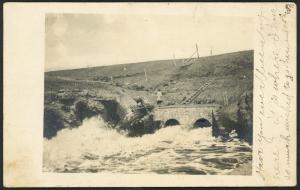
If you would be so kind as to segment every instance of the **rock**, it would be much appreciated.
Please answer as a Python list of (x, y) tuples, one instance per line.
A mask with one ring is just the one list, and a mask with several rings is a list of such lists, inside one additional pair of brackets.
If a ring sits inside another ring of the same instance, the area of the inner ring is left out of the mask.
[(91, 110), (97, 114), (103, 113), (104, 108), (105, 109), (104, 107), (100, 102), (92, 100), (88, 100), (87, 103), (87, 104), (90, 109)]
[(48, 138), (49, 139), (55, 136), (56, 136), (57, 132), (65, 127), (64, 124), (63, 114), (58, 110), (54, 108), (45, 106), (47, 107), (44, 108), (44, 137)]
[(138, 106), (134, 106), (133, 105), (131, 114), (128, 114), (120, 121), (118, 125), (119, 125), (118, 129), (120, 130), (124, 130), (128, 132), (127, 136), (140, 136), (146, 134), (153, 133), (158, 127), (159, 129), (159, 123), (154, 121), (153, 116), (150, 111), (154, 108), (150, 105), (145, 105), (144, 107)]
[(253, 113), (252, 94), (244, 93), (241, 97), (237, 105), (238, 106), (237, 115), (237, 122), (239, 127), (235, 129), (238, 135), (240, 138), (245, 140), (251, 144), (252, 144), (253, 132)]

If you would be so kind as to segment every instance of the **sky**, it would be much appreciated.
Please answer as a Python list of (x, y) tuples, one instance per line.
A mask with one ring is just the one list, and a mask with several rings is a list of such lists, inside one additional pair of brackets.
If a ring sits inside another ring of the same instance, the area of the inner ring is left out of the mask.
[(211, 48), (213, 55), (231, 52), (253, 49), (253, 40), (254, 28), (252, 19), (245, 17), (215, 17), (209, 16), (205, 17), (166, 15), (134, 15), (126, 14), (120, 15), (116, 14), (112, 15), (106, 14), (47, 14), (45, 22), (45, 71), (90, 67), (119, 64), (140, 62), (154, 60), (160, 60), (178, 58), (189, 58), (195, 50), (195, 44), (198, 44), (199, 56), (209, 56)]

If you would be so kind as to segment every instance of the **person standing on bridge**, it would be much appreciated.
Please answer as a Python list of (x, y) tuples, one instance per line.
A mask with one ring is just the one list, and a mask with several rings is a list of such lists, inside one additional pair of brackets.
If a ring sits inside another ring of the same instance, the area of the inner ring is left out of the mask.
[(161, 93), (160, 89), (158, 89), (157, 94), (157, 103), (158, 105), (162, 103), (162, 91)]

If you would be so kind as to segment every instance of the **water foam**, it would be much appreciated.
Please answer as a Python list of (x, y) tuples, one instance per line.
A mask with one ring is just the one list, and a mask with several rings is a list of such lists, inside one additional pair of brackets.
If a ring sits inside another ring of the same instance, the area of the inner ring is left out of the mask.
[[(138, 169), (150, 172), (154, 169), (158, 169), (162, 167), (185, 166), (188, 164), (203, 168), (207, 167), (197, 161), (192, 162), (187, 160), (194, 156), (196, 160), (201, 158), (197, 151), (203, 147), (210, 146), (219, 143), (216, 139), (212, 137), (212, 133), (211, 128), (206, 128), (192, 129), (187, 126), (180, 125), (163, 128), (157, 131), (153, 134), (147, 134), (140, 137), (128, 137), (124, 134), (119, 133), (115, 129), (111, 128), (99, 117), (94, 117), (83, 121), (81, 127), (70, 129), (64, 129), (58, 132), (57, 136), (49, 140), (44, 139), (44, 169), (48, 171), (56, 170), (59, 168), (65, 168), (65, 165), (71, 162), (77, 167), (86, 168), (96, 168), (101, 166), (102, 170), (106, 170), (110, 171), (117, 164), (116, 171), (120, 172)], [(214, 153), (209, 155), (213, 157)], [(187, 155), (190, 157), (185, 157)]]

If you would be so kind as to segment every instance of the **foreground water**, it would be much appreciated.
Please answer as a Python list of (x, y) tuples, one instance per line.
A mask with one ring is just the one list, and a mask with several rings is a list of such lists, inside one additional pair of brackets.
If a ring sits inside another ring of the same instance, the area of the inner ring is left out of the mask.
[[(229, 142), (224, 142), (211, 136), (211, 128), (201, 128), (192, 130), (187, 126), (182, 126), (178, 125), (160, 129), (154, 134), (148, 134), (141, 137), (132, 138), (119, 133), (114, 129), (109, 128), (101, 119), (96, 117), (84, 121), (82, 127), (71, 129), (64, 129), (58, 132), (57, 136), (49, 140), (44, 139), (43, 171), (48, 172), (88, 172), (119, 173), (130, 174), (137, 173), (141, 174), (146, 173), (171, 174), (201, 174), (199, 175), (228, 174), (235, 170), (245, 163), (251, 164), (252, 156), (252, 149), (247, 143), (243, 143), (237, 140)], [(251, 167), (247, 169), (251, 170)]]

